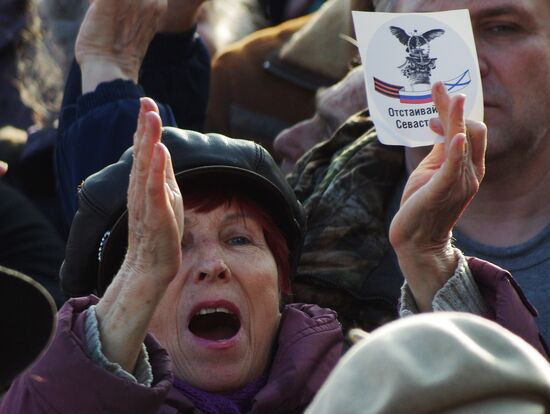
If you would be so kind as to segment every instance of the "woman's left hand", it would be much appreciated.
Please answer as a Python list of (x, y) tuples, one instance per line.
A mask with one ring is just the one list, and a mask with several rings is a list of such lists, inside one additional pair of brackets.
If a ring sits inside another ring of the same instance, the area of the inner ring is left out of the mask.
[(431, 151), (411, 174), (403, 193), (400, 209), (393, 220), (390, 229), (390, 241), (397, 254), (400, 266), (420, 310), (425, 311), (432, 311), (432, 301), (435, 294), (453, 274), (458, 263), (458, 258), (451, 244), (452, 229), (469, 203), (477, 192), (485, 171), (485, 152), (487, 137), (486, 127), (482, 122), (464, 121), (464, 107), (465, 97), (461, 95), (449, 96), (443, 84), (439, 82), (432, 87), (432, 94), (440, 118), (432, 120), (430, 125), (433, 131), (444, 136), (444, 142), (435, 145)]

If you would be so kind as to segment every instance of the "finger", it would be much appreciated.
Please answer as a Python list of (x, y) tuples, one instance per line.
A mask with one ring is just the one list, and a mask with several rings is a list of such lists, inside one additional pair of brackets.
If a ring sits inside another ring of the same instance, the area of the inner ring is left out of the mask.
[(458, 191), (458, 188), (453, 188), (462, 173), (466, 147), (466, 135), (463, 133), (458, 133), (451, 141), (448, 147), (447, 156), (441, 167), (441, 168), (434, 181), (437, 193), (444, 193), (454, 191)]
[(138, 116), (138, 120), (136, 132), (134, 135), (134, 158), (139, 151), (140, 147), (141, 139), (145, 131), (146, 125), (145, 114), (149, 112), (154, 112), (158, 114), (159, 112), (158, 108), (156, 104), (152, 98), (144, 97), (139, 99), (140, 107)]
[(444, 130), (443, 125), (440, 119), (438, 118), (431, 118), (429, 121), (429, 126), (432, 131), (442, 137), (444, 137)]
[(161, 129), (161, 121), (159, 115), (154, 112), (148, 112), (143, 114), (141, 123), (143, 123), (140, 130), (140, 134), (136, 133), (137, 136), (136, 141), (137, 152), (134, 150), (134, 158), (131, 171), (129, 190), (129, 199), (134, 194), (133, 201), (135, 198), (135, 209), (138, 215), (142, 206), (140, 202), (142, 199), (142, 194), (145, 188), (150, 166), (154, 144), (160, 141)]
[[(157, 111), (147, 111), (143, 108), (140, 112), (138, 130), (135, 135), (134, 156), (134, 163), (133, 165), (137, 171), (143, 172), (147, 171), (152, 153), (152, 148), (155, 142), (160, 142), (160, 139), (162, 131), (162, 123)], [(144, 100), (144, 108), (146, 106), (146, 102)]]
[(147, 112), (151, 111), (152, 112), (156, 112), (158, 115), (159, 111), (158, 106), (154, 100), (148, 97), (144, 97), (140, 98), (140, 106)]
[(168, 150), (164, 144), (160, 143), (165, 153), (167, 160), (167, 164), (166, 162), (165, 169), (166, 181), (170, 189), (176, 193), (180, 193), (180, 190), (176, 180), (175, 175), (173, 168), (171, 156)]
[(468, 133), (467, 135), (471, 152), (470, 156), (478, 181), (482, 180), (485, 173), (485, 157), (487, 142), (487, 128), (484, 123), (475, 121), (467, 121), (466, 124)]
[(449, 139), (453, 139), (457, 134), (462, 133), (466, 133), (465, 121), (464, 114), (465, 100), (465, 96), (461, 94), (454, 96), (450, 99), (448, 125), (447, 124), (446, 134)]
[(443, 83), (441, 82), (436, 82), (432, 87), (432, 95), (434, 103), (438, 112), (439, 116), (443, 126), (446, 127), (448, 120), (448, 114), (450, 102), (450, 98)]
[(147, 178), (146, 191), (147, 202), (146, 204), (147, 216), (152, 216), (152, 218), (162, 215), (168, 207), (168, 196), (165, 189), (166, 154), (160, 144), (156, 142), (153, 146), (149, 173)]

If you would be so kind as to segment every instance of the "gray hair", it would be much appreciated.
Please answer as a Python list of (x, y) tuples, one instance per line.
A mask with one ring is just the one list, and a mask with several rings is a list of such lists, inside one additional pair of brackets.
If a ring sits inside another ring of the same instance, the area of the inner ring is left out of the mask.
[(42, 34), (41, 25), (35, 2), (31, 0), (25, 0), (27, 21), (26, 25), (19, 35), (16, 41), (16, 83), (22, 102), (32, 110), (34, 124), (38, 127), (52, 126), (57, 116), (61, 95), (63, 78), (57, 63), (45, 46)]
[(74, 56), (74, 46), (80, 25), (84, 17), (88, 7), (88, 0), (34, 0), (37, 2), (39, 14), (41, 18), (42, 22), (45, 43), (47, 47), (60, 63), (63, 72), (66, 72)]
[(25, 0), (27, 19), (27, 24), (21, 33), (17, 42), (16, 52), (17, 66), (17, 86), (23, 103), (32, 110), (35, 126), (40, 127), (50, 127), (55, 125), (62, 97), (64, 81), (74, 54), (74, 44), (80, 23), (88, 6), (87, 0)]

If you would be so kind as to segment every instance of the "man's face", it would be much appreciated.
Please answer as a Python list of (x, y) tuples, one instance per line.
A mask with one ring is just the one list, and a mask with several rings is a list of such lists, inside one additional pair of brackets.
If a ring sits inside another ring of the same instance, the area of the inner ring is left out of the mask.
[(488, 142), (487, 161), (497, 160), (515, 154), (523, 156), (539, 150), (550, 142), (550, 114), (550, 23), (550, 1), (544, 0), (398, 0), (395, 12), (428, 12), (458, 9), (469, 9), (473, 27), (482, 78), (484, 97), (485, 121), (488, 127)]

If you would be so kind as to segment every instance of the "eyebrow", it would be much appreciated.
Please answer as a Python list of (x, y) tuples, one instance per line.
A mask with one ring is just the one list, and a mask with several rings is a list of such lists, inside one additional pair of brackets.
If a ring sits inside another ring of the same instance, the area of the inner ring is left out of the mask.
[(473, 16), (477, 19), (481, 19), (488, 18), (505, 15), (514, 14), (518, 14), (525, 15), (526, 13), (525, 9), (518, 5), (510, 5), (508, 6), (496, 7), (484, 10), (481, 10)]
[(228, 215), (223, 218), (222, 223), (232, 222), (237, 221), (243, 221), (246, 223), (246, 219), (250, 217), (243, 211), (242, 212), (236, 213), (232, 213)]

